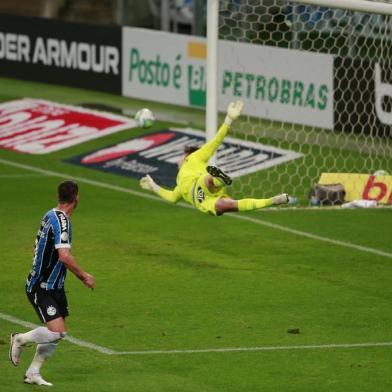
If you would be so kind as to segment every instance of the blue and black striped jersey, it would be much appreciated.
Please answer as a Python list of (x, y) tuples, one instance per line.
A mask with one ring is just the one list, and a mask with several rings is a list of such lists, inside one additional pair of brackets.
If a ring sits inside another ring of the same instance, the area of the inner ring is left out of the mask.
[(52, 290), (64, 287), (64, 282), (66, 275), (66, 267), (59, 258), (58, 248), (71, 248), (71, 239), (72, 235), (71, 228), (71, 222), (64, 212), (56, 209), (52, 209), (45, 214), (41, 221), (40, 227), (38, 231), (35, 243), (35, 250), (33, 260), (32, 269), (27, 279), (26, 289), (29, 293), (38, 286), (46, 290)]

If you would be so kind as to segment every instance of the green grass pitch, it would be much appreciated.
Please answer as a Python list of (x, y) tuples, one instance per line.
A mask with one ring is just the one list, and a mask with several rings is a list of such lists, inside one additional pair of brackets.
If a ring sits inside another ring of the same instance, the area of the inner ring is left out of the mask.
[[(67, 320), (70, 336), (113, 351), (111, 355), (68, 342), (61, 342), (55, 354), (41, 370), (44, 378), (54, 383), (54, 391), (150, 392), (155, 391), (233, 392), (274, 391), (311, 392), (392, 391), (392, 355), (392, 245), (391, 210), (297, 211), (257, 212), (240, 215), (243, 219), (227, 216), (216, 218), (192, 210), (145, 197), (135, 180), (83, 168), (63, 162), (66, 158), (129, 138), (139, 131), (125, 131), (44, 156), (31, 156), (0, 150), (0, 392), (15, 392), (40, 389), (22, 384), (23, 375), (33, 355), (34, 347), (26, 348), (20, 366), (15, 369), (8, 360), (8, 341), (10, 332), (27, 329), (4, 319), (3, 315), (38, 324), (38, 319), (24, 296), (24, 284), (31, 262), (34, 239), (41, 215), (55, 205), (55, 189), (62, 176), (40, 175), (34, 167), (80, 178), (80, 204), (73, 217), (73, 253), (84, 268), (96, 276), (97, 289), (92, 293), (70, 274), (66, 282), (71, 315)], [(82, 90), (0, 79), (0, 99), (5, 100), (26, 96), (69, 103), (100, 102), (136, 109), (143, 103)], [(197, 124), (202, 122), (200, 112), (180, 109), (179, 114)], [(151, 109), (169, 113), (173, 108), (150, 105)], [(287, 334), (288, 328), (300, 328), (300, 334)], [(8, 165), (4, 161), (25, 165), (25, 168)], [(157, 122), (156, 130), (168, 124)], [(233, 348), (244, 350), (224, 351)]]

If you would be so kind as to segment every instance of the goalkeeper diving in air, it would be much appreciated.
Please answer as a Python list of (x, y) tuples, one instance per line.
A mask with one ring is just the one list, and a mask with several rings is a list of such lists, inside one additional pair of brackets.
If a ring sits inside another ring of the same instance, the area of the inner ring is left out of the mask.
[(233, 121), (239, 117), (243, 108), (243, 101), (238, 101), (229, 104), (224, 122), (213, 139), (199, 148), (190, 146), (185, 147), (184, 151), (184, 155), (178, 165), (179, 169), (176, 181), (176, 187), (172, 190), (168, 190), (156, 184), (152, 178), (148, 175), (144, 177), (140, 180), (140, 186), (144, 189), (149, 190), (154, 192), (167, 201), (175, 203), (182, 199), (189, 203), (202, 212), (218, 216), (227, 212), (248, 211), (264, 208), (273, 205), (285, 204), (290, 202), (290, 197), (286, 193), (265, 199), (256, 199), (250, 198), (235, 200), (228, 196), (225, 192), (225, 185), (231, 185), (232, 179), (220, 169), (214, 166), (208, 166), (208, 162), (221, 144), (229, 129)]

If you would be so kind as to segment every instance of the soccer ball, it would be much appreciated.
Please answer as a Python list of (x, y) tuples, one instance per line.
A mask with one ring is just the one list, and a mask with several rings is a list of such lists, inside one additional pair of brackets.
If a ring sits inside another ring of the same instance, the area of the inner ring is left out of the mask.
[(155, 117), (153, 113), (148, 109), (144, 108), (140, 110), (135, 114), (134, 118), (138, 126), (144, 128), (149, 128), (153, 125), (155, 121)]

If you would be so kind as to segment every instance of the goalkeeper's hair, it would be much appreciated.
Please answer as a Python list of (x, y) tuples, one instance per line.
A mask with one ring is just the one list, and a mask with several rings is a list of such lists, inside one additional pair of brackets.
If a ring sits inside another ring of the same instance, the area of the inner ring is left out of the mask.
[(189, 155), (198, 150), (200, 148), (196, 146), (190, 146), (188, 145), (184, 147), (184, 153), (185, 155)]

